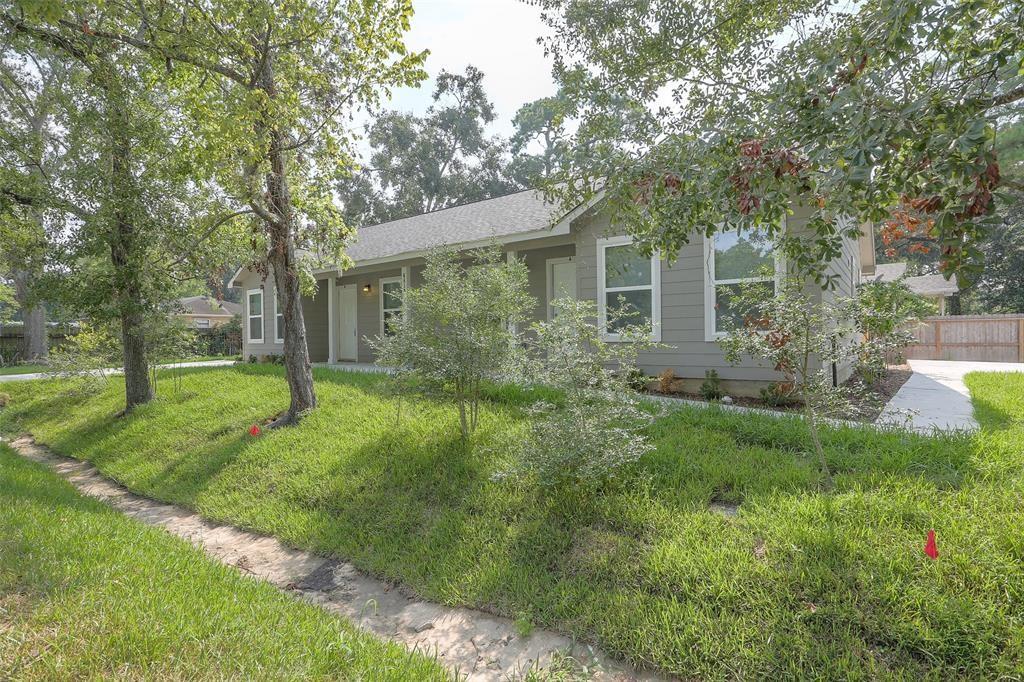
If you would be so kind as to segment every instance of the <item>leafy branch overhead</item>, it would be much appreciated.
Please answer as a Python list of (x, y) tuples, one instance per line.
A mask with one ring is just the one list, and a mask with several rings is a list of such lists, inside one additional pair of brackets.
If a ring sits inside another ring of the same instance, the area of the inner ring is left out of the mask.
[[(600, 140), (590, 158), (566, 170), (558, 180), (578, 180), (559, 191), (574, 200), (605, 188), (619, 220), (650, 245), (673, 255), (695, 235), (728, 227), (760, 227), (782, 241), (792, 264), (827, 284), (823, 265), (838, 255), (843, 237), (854, 237), (861, 223), (873, 222), (893, 248), (937, 249), (942, 273), (970, 281), (981, 271), (981, 243), (992, 223), (1002, 179), (995, 147), (997, 123), (1020, 113), (1024, 94), (1024, 5), (1006, 0), (881, 0), (849, 6), (822, 0), (735, 3), (617, 2), (612, 9), (579, 0), (537, 0), (554, 34), (544, 45), (555, 58), (555, 70), (580, 121), (579, 140)], [(804, 202), (810, 213), (807, 234), (775, 234), (795, 202)], [(639, 114), (627, 126), (619, 114), (625, 101)]]

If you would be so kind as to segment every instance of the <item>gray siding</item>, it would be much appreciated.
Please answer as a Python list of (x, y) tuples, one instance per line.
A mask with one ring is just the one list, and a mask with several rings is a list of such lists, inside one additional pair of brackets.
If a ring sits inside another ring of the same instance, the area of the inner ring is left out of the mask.
[(313, 297), (302, 296), (302, 308), (306, 331), (308, 349), (311, 362), (326, 362), (328, 358), (328, 350), (329, 346), (328, 337), (328, 292), (329, 280), (317, 280), (317, 289)]
[(517, 257), (524, 261), (529, 271), (528, 279), (529, 294), (536, 300), (531, 316), (531, 321), (541, 321), (547, 319), (548, 291), (548, 284), (547, 259), (575, 256), (575, 245), (570, 244), (522, 251), (517, 252)]

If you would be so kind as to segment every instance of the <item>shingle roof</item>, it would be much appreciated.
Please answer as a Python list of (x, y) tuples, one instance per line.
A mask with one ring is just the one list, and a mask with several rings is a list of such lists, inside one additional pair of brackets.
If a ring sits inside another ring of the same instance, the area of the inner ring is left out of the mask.
[(909, 277), (905, 277), (908, 264), (905, 262), (877, 265), (873, 281), (889, 282), (901, 279), (913, 293), (926, 296), (946, 296), (955, 294), (960, 290), (955, 276), (948, 280), (941, 274), (935, 274)]
[(207, 296), (182, 297), (178, 302), (183, 310), (183, 314), (200, 315), (233, 315), (241, 313), (241, 305), (227, 301), (219, 301)]
[(356, 262), (385, 258), (440, 247), (495, 239), (500, 242), (503, 237), (549, 228), (561, 215), (558, 204), (546, 202), (542, 193), (534, 190), (526, 190), (515, 193), (365, 227), (359, 229), (357, 239), (347, 250), (349, 256)]

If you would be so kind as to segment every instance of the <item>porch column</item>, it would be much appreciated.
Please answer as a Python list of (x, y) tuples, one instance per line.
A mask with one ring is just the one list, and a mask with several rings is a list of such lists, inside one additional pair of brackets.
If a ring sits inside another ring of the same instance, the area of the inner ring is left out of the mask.
[[(517, 251), (513, 250), (508, 250), (506, 256), (507, 263), (512, 264), (515, 260), (517, 256)], [(509, 319), (508, 324), (510, 330), (513, 334), (517, 334), (517, 325)]]
[(336, 276), (332, 275), (328, 280), (327, 294), (328, 296), (328, 341), (329, 347), (328, 358), (328, 362), (332, 364), (336, 363), (335, 332), (336, 321), (335, 302), (335, 292)]

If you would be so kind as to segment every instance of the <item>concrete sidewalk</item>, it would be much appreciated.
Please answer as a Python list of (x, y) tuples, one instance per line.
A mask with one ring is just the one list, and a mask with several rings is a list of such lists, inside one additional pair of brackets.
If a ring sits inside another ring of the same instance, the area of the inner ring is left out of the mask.
[[(219, 367), (232, 365), (237, 362), (233, 360), (209, 360), (207, 361), (194, 361), (164, 364), (158, 365), (160, 369), (175, 368), (212, 367)], [(7, 382), (22, 381), (47, 378), (48, 375), (44, 373), (28, 373), (30, 374), (0, 375), (0, 383)], [(105, 374), (119, 374), (123, 373), (123, 368), (107, 368), (101, 371)]]
[(971, 372), (1024, 372), (1024, 363), (1009, 363), (921, 360), (909, 360), (913, 374), (886, 406), (876, 423), (906, 425), (913, 430), (927, 432), (934, 430), (974, 430), (979, 427), (974, 417), (970, 394), (963, 380), (964, 376)]

